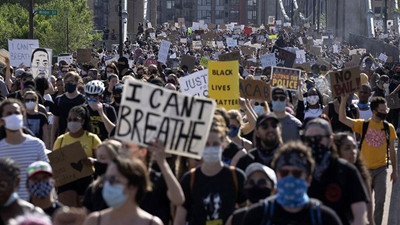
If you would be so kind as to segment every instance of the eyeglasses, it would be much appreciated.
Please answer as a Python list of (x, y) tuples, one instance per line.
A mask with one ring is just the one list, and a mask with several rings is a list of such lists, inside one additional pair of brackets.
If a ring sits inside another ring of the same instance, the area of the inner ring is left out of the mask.
[(25, 101), (23, 102), (36, 102), (36, 98), (30, 98), (32, 99), (27, 98), (23, 100)]
[(98, 102), (98, 99), (96, 98), (91, 97), (87, 97), (87, 101), (90, 102)]
[(260, 186), (258, 187), (266, 186), (267, 182), (265, 179), (260, 179), (256, 181), (252, 179), (249, 179), (246, 183), (246, 185), (253, 187), (254, 186)]
[(312, 136), (303, 136), (302, 138), (304, 142), (309, 143), (319, 143), (323, 138), (327, 138), (331, 136), (329, 135), (316, 135)]
[(277, 128), (278, 124), (279, 123), (274, 122), (270, 123), (267, 122), (265, 123), (260, 124), (260, 127), (263, 129), (269, 129), (271, 126), (273, 129)]
[(264, 102), (258, 103), (260, 102), (255, 102), (254, 105), (256, 106), (260, 105), (264, 107), (265, 105), (265, 103)]
[(296, 178), (300, 178), (302, 176), (303, 172), (303, 170), (299, 169), (279, 169), (278, 172), (281, 178), (283, 178), (289, 175), (290, 174), (291, 174)]
[(279, 98), (279, 101), (285, 101), (286, 100), (286, 96), (272, 96), (272, 100), (275, 101), (277, 101)]

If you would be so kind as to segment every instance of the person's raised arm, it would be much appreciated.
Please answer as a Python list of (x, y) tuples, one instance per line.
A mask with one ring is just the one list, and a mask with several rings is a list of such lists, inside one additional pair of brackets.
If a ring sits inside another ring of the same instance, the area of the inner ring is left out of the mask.
[(173, 173), (169, 165), (166, 160), (165, 146), (164, 145), (160, 140), (156, 139), (149, 145), (148, 149), (153, 155), (156, 162), (160, 169), (167, 186), (168, 190), (167, 191), (167, 195), (169, 199), (174, 205), (179, 206), (183, 204), (185, 200), (184, 194), (182, 188), (180, 184)]
[(348, 117), (347, 118), (346, 111), (346, 103), (348, 98), (348, 94), (341, 96), (341, 100), (339, 110), (339, 121), (347, 126), (351, 128), (353, 128), (355, 121), (352, 119)]
[(13, 82), (12, 83), (11, 74), (11, 69), (10, 62), (9, 58), (6, 58), (5, 61), (6, 65), (5, 78), (5, 83), (9, 91), (11, 90)]
[(256, 124), (256, 120), (257, 118), (256, 114), (250, 105), (249, 101), (247, 99), (241, 98), (240, 99), (240, 104), (245, 113), (245, 114), (247, 118), (247, 123), (244, 124), (241, 129), (243, 134), (247, 134), (251, 132), (254, 128)]
[(111, 132), (114, 128), (116, 125), (112, 122), (111, 121), (104, 112), (103, 108), (103, 104), (101, 102), (97, 102), (95, 106), (94, 108), (93, 106), (93, 110), (97, 110), (103, 122), (108, 133), (112, 133)]

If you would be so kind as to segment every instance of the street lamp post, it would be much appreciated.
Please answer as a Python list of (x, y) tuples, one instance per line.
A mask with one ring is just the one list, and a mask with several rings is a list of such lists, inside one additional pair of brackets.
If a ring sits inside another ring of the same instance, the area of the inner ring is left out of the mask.
[(34, 3), (34, 0), (30, 0), (29, 3), (29, 38), (32, 39), (34, 38), (34, 32), (33, 28), (34, 30), (33, 23), (34, 11), (33, 7)]

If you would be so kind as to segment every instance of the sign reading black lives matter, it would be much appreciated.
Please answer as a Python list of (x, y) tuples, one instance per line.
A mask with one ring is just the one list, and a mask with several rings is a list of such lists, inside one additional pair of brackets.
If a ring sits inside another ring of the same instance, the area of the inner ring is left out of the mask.
[(147, 146), (156, 138), (160, 139), (165, 144), (167, 153), (175, 154), (193, 158), (200, 159), (207, 140), (212, 120), (212, 116), (216, 106), (216, 102), (210, 99), (191, 96), (173, 91), (150, 84), (138, 81), (131, 81), (125, 84), (120, 108), (119, 117), (115, 134), (115, 138), (123, 141), (132, 142), (140, 145)]

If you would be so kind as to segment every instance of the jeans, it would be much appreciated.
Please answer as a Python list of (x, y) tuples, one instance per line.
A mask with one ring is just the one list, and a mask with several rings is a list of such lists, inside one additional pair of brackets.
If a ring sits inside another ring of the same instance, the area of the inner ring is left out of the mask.
[(374, 216), (375, 224), (377, 225), (381, 225), (382, 223), (383, 213), (386, 194), (387, 169), (385, 165), (384, 167), (376, 168), (378, 169), (369, 170), (371, 177), (371, 179), (372, 183), (371, 183), (375, 201)]

